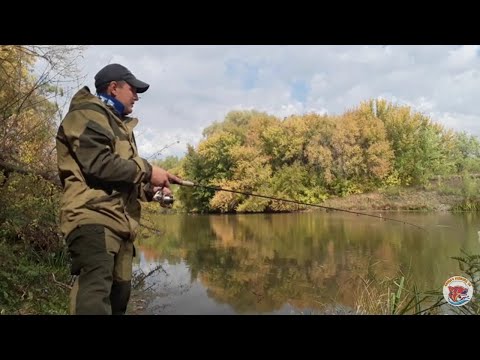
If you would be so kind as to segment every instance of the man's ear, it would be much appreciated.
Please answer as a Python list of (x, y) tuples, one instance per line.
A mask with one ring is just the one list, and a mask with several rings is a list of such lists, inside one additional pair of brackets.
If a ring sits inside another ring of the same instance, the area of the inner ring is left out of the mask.
[(118, 83), (115, 81), (111, 81), (107, 89), (109, 94), (114, 97), (118, 94), (117, 93)]

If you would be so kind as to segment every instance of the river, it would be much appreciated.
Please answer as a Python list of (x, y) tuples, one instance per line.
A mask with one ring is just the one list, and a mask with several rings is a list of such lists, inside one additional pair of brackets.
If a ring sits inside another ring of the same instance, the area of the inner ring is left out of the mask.
[(438, 213), (392, 212), (382, 215), (423, 226), (424, 230), (402, 223), (345, 213), (317, 211), (304, 213), (280, 214), (204, 215), (170, 214), (157, 216), (147, 224), (159, 230), (160, 235), (146, 230), (138, 240), (134, 269), (137, 278), (149, 274), (141, 284), (144, 298), (140, 304), (135, 304), (137, 314), (387, 314), (392, 304), (388, 299), (399, 289), (397, 285), (403, 275), (405, 282), (404, 295), (415, 286), (418, 291), (440, 290), (449, 277), (462, 274), (453, 256), (462, 256), (461, 249), (476, 254), (480, 253), (479, 231), (480, 227), (480, 215), (472, 213)]

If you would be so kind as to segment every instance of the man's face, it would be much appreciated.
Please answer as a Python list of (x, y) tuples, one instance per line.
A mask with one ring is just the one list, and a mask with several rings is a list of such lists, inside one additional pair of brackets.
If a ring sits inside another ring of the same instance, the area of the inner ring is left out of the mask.
[(125, 82), (113, 82), (110, 84), (111, 92), (112, 96), (113, 96), (124, 105), (124, 115), (128, 115), (128, 114), (132, 113), (133, 109), (134, 103), (139, 99), (135, 88)]

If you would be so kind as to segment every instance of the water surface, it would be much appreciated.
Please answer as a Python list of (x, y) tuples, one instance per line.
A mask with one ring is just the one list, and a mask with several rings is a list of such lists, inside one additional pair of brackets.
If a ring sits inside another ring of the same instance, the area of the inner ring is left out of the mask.
[(362, 308), (377, 309), (380, 314), (380, 307), (372, 304), (376, 301), (385, 303), (387, 281), (399, 278), (403, 273), (409, 286), (415, 285), (419, 290), (441, 290), (443, 284), (450, 276), (461, 275), (457, 261), (450, 258), (461, 254), (460, 249), (480, 254), (479, 234), (479, 218), (478, 214), (422, 213), (386, 213), (382, 215), (425, 226), (426, 232), (401, 223), (344, 213), (319, 212), (287, 214), (219, 215), (159, 215), (147, 224), (160, 230), (161, 235), (146, 231), (137, 244), (136, 273), (153, 273), (146, 278), (144, 286), (150, 295), (144, 309), (145, 314), (305, 314), (350, 313)]

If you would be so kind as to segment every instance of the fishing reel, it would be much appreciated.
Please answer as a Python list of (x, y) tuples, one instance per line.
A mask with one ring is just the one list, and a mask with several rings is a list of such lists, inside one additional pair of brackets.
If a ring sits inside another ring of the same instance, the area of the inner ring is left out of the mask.
[(153, 200), (159, 202), (160, 206), (164, 208), (172, 208), (174, 202), (173, 195), (167, 195), (163, 194), (162, 190), (160, 190), (156, 192), (153, 197)]

